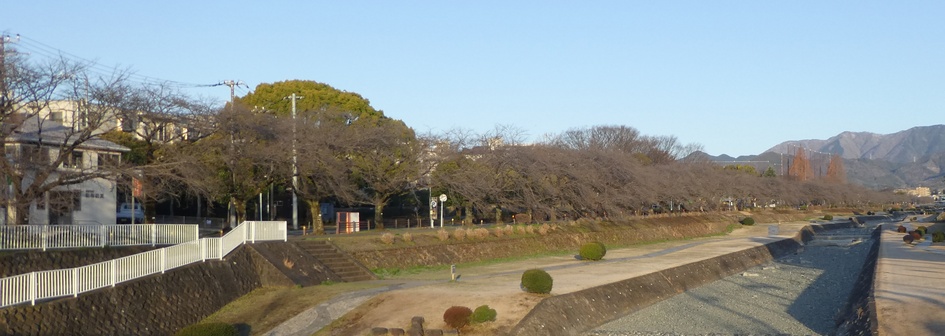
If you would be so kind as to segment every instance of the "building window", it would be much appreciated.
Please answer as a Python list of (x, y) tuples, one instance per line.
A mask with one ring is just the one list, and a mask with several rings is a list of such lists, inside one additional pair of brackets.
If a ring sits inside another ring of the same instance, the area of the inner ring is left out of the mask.
[(53, 191), (50, 195), (49, 199), (50, 207), (58, 212), (65, 213), (70, 212), (81, 211), (81, 207), (82, 191)]
[(55, 122), (62, 123), (63, 121), (63, 113), (61, 112), (50, 112), (49, 116), (49, 120)]
[(82, 201), (81, 192), (79, 191), (74, 191), (72, 192), (73, 206), (73, 211), (81, 211), (81, 205)]
[(46, 193), (44, 193), (44, 195), (36, 200), (36, 210), (45, 210), (46, 208)]
[(98, 153), (98, 162), (100, 167), (111, 168), (119, 167), (118, 166), (120, 162), (120, 156), (116, 154), (112, 154)]
[(83, 168), (83, 151), (74, 151), (68, 155), (64, 161), (63, 166), (69, 168), (74, 168), (79, 169)]
[(41, 165), (48, 165), (50, 160), (48, 148), (31, 145), (24, 145), (21, 149), (22, 161), (30, 164)]

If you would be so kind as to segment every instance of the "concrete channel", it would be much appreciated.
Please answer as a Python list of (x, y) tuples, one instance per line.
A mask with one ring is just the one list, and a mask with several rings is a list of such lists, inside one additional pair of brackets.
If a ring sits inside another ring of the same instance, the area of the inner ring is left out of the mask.
[(675, 296), (595, 328), (586, 334), (595, 336), (638, 335), (847, 335), (869, 330), (869, 325), (854, 325), (857, 321), (849, 321), (858, 298), (856, 293), (865, 289), (856, 287), (860, 277), (873, 272), (869, 259), (872, 251), (874, 259), (879, 234), (874, 224), (863, 228), (844, 228), (819, 232), (793, 253), (789, 253), (774, 260)]
[[(894, 220), (884, 216), (872, 216), (804, 227), (791, 239), (785, 239), (625, 280), (544, 299), (511, 331), (514, 335), (694, 335), (757, 334), (829, 334), (841, 327), (847, 330), (869, 330), (870, 319), (860, 319), (857, 326), (842, 322), (852, 309), (859, 309), (849, 302), (864, 302), (850, 293), (870, 293), (878, 232), (877, 222)], [(828, 264), (818, 269), (815, 265), (828, 250), (837, 255), (834, 263), (844, 266), (842, 271)], [(779, 304), (789, 306), (784, 312), (776, 313), (777, 308), (765, 308), (759, 295), (778, 299)], [(625, 321), (641, 315), (642, 324), (632, 325)], [(705, 321), (720, 322), (716, 327), (694, 319), (702, 316)], [(716, 291), (716, 296), (698, 294), (695, 290)], [(790, 330), (782, 320), (792, 320), (797, 327)], [(760, 282), (773, 279), (788, 283), (780, 285)], [(727, 322), (736, 316), (746, 321), (735, 324)], [(677, 296), (690, 301), (672, 305)], [(645, 312), (652, 306), (661, 309), (653, 313)], [(665, 309), (655, 306), (665, 301), (669, 302)], [(723, 289), (713, 289), (717, 285), (735, 286)], [(818, 322), (811, 321), (807, 315), (821, 318)], [(798, 303), (799, 298), (805, 298), (810, 302)], [(717, 311), (711, 312), (707, 306), (716, 307)], [(689, 324), (690, 329), (675, 329)], [(739, 312), (739, 306), (749, 311)]]

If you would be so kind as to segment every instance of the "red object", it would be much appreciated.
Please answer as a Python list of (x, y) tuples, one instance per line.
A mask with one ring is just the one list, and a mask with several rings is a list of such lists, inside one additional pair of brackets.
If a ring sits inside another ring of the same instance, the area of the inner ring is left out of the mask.
[(137, 197), (139, 198), (143, 196), (143, 186), (141, 182), (141, 181), (136, 178), (132, 178), (132, 191), (133, 197)]

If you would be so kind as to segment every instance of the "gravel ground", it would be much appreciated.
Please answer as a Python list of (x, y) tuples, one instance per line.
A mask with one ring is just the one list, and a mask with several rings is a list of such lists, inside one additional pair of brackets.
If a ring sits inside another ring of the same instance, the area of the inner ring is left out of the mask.
[[(873, 241), (869, 239), (870, 229), (842, 229), (827, 232), (809, 243), (796, 253), (673, 297), (632, 314), (605, 324), (585, 334), (596, 336), (639, 335), (829, 335), (835, 333), (838, 316), (847, 303), (852, 288), (861, 270)], [(862, 240), (853, 239), (848, 235), (860, 235)], [(838, 235), (835, 239), (826, 239)]]

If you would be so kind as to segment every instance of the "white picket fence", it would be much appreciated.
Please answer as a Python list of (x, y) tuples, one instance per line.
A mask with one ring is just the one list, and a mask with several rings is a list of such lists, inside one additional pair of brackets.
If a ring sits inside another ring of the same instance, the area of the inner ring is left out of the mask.
[(87, 292), (158, 273), (189, 264), (210, 259), (221, 259), (241, 244), (259, 241), (287, 240), (287, 227), (285, 221), (268, 221), (264, 222), (244, 222), (222, 237), (218, 238), (205, 238), (112, 260), (75, 268), (33, 272), (0, 279), (0, 308), (29, 302), (34, 305), (39, 300), (78, 295)]
[(40, 249), (44, 251), (48, 249), (146, 245), (154, 246), (179, 244), (199, 239), (199, 229), (198, 225), (172, 224), (138, 224), (136, 225), (28, 225), (0, 226), (0, 250), (19, 250)]

